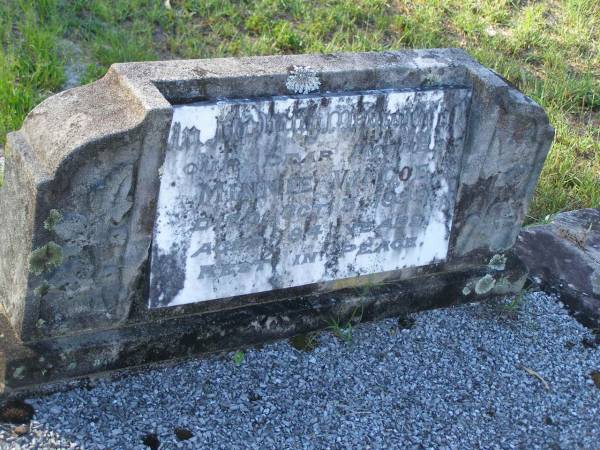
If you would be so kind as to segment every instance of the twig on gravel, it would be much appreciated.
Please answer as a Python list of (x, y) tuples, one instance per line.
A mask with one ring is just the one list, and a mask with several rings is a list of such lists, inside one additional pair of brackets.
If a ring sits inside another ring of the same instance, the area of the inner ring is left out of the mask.
[(518, 366), (521, 368), (530, 375), (540, 380), (544, 386), (546, 390), (550, 390), (549, 384), (547, 382), (539, 373), (530, 368), (523, 365)]

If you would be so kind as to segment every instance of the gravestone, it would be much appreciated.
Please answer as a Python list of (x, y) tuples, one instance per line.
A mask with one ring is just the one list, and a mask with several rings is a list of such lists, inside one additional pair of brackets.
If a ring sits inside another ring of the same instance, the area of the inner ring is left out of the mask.
[(102, 80), (52, 96), (30, 112), (20, 131), (8, 135), (4, 181), (0, 194), (0, 301), (3, 305), (1, 357), (5, 394), (14, 394), (58, 381), (203, 352), (230, 349), (323, 328), (333, 319), (352, 317), (368, 320), (519, 291), (527, 272), (512, 248), (554, 133), (542, 108), (460, 50), (441, 50), (351, 54), (310, 55), (114, 64)]

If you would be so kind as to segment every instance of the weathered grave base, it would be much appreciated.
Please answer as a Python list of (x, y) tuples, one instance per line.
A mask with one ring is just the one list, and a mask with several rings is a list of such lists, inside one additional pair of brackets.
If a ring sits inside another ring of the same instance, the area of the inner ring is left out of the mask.
[[(505, 268), (501, 272), (487, 265), (467, 268), (450, 268), (444, 265), (432, 266), (424, 270), (428, 274), (403, 280), (391, 280), (325, 293), (307, 292), (294, 298), (206, 313), (175, 317), (151, 322), (140, 322), (121, 327), (45, 340), (27, 345), (18, 342), (6, 318), (0, 316), (0, 332), (3, 336), (3, 352), (0, 356), (0, 380), (4, 386), (0, 397), (22, 396), (55, 390), (71, 385), (73, 379), (85, 380), (94, 374), (110, 372), (205, 353), (246, 347), (328, 327), (334, 319), (342, 323), (351, 319), (369, 321), (437, 307), (444, 307), (516, 292), (522, 288), (527, 275), (526, 268), (516, 256), (508, 254)], [(471, 287), (488, 274), (498, 280), (494, 288), (477, 295)]]
[(561, 213), (554, 216), (550, 224), (528, 227), (520, 233), (515, 249), (529, 269), (531, 276), (546, 290), (558, 293), (571, 310), (575, 318), (586, 326), (598, 331), (600, 327), (600, 229), (600, 209), (589, 208)]

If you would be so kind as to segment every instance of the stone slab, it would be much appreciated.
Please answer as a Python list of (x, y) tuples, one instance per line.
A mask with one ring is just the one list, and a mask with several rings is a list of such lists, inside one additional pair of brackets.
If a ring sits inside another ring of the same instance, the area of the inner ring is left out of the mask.
[(230, 100), (175, 107), (161, 180), (151, 266), (150, 307), (171, 306), (386, 272), (444, 261), (447, 255), (466, 128), (470, 90), (462, 88), (391, 90), (247, 100)]
[(565, 212), (554, 215), (548, 224), (527, 227), (520, 233), (515, 249), (528, 268), (532, 278), (546, 289), (559, 293), (562, 299), (570, 308), (577, 319), (588, 327), (600, 332), (600, 210), (591, 208)]

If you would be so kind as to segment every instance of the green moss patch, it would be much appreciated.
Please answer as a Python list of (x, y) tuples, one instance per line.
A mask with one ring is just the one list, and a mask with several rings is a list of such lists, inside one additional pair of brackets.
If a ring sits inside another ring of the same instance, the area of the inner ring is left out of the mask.
[(44, 297), (49, 291), (50, 287), (50, 285), (44, 282), (43, 284), (34, 289), (34, 294), (40, 297)]
[(52, 209), (49, 213), (48, 217), (47, 218), (44, 222), (44, 228), (49, 231), (53, 231), (56, 226), (62, 219), (62, 215), (58, 210), (54, 209)]
[(56, 269), (62, 262), (62, 250), (60, 246), (53, 242), (49, 242), (49, 243), (33, 251), (30, 256), (29, 261), (29, 265), (30, 271), (37, 275)]

